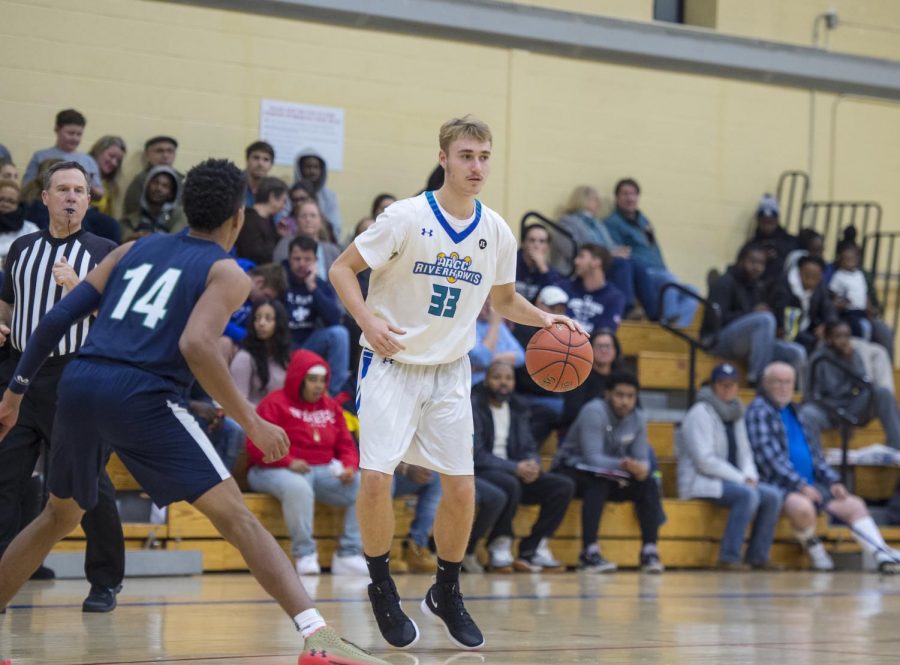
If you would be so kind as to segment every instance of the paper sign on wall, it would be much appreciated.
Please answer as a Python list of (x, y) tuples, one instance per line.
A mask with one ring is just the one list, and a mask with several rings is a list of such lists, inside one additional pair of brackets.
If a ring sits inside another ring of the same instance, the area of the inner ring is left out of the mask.
[(294, 157), (302, 150), (310, 148), (318, 152), (324, 159), (329, 171), (341, 171), (343, 167), (344, 137), (344, 108), (327, 107), (283, 101), (262, 99), (261, 103), (260, 118), (260, 137), (271, 144), (275, 150), (275, 164), (293, 166)]

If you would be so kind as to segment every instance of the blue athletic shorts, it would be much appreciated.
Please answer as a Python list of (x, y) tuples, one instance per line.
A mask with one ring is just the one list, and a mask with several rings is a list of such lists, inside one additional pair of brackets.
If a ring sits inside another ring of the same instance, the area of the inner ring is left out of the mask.
[(59, 498), (72, 498), (86, 511), (97, 503), (98, 477), (108, 448), (116, 453), (140, 485), (160, 507), (182, 499), (192, 502), (230, 476), (212, 445), (193, 417), (181, 404), (181, 395), (171, 382), (139, 368), (95, 358), (76, 358), (66, 367), (59, 384), (48, 483), (50, 492)]

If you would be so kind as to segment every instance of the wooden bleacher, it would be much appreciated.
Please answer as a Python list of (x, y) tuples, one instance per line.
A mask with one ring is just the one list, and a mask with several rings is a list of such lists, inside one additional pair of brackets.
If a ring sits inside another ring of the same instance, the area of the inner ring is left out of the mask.
[[(676, 422), (649, 422), (648, 435), (660, 462), (665, 511), (668, 519), (660, 531), (659, 545), (663, 561), (670, 568), (702, 568), (714, 565), (718, 552), (718, 540), (724, 529), (727, 512), (706, 502), (677, 500), (677, 474), (674, 439)], [(126, 546), (131, 549), (143, 548), (152, 540), (155, 546), (173, 550), (201, 550), (206, 571), (246, 570), (240, 554), (217, 534), (208, 520), (191, 506), (182, 502), (169, 507), (166, 524), (125, 524)], [(619, 334), (624, 355), (636, 359), (641, 387), (656, 390), (685, 390), (688, 373), (688, 345), (652, 323), (624, 322)], [(606, 557), (624, 567), (637, 566), (640, 541), (639, 527), (629, 504), (611, 504), (605, 508), (598, 539)], [(891, 495), (900, 477), (900, 469), (883, 467), (853, 467), (855, 491), (868, 500), (883, 500)], [(555, 556), (566, 565), (575, 565), (581, 545), (580, 502), (574, 500), (551, 544)], [(329, 567), (340, 529), (342, 510), (317, 504), (314, 533), (319, 545), (320, 565)], [(290, 546), (278, 501), (269, 496), (247, 492), (244, 496), (249, 507), (289, 554)], [(807, 564), (799, 546), (795, 543), (785, 520), (781, 519), (771, 560), (791, 567), (802, 568)], [(818, 532), (833, 552), (859, 551), (846, 528), (829, 526), (820, 518)], [(413, 516), (414, 504), (403, 498), (393, 502), (397, 526), (392, 550), (396, 557)], [(137, 483), (114, 455), (107, 468), (118, 490), (140, 490)], [(872, 423), (854, 432), (849, 446), (856, 448), (885, 440), (879, 423)], [(517, 538), (527, 534), (538, 513), (536, 507), (522, 506), (513, 524)], [(720, 359), (698, 353), (697, 383), (706, 378)], [(79, 528), (57, 546), (54, 551), (72, 551), (83, 547), (83, 534)], [(552, 437), (543, 448), (545, 469), (549, 467), (557, 443)], [(824, 434), (824, 447), (840, 447), (838, 432), (830, 431)], [(900, 545), (900, 527), (883, 530), (888, 542)], [(753, 398), (755, 392), (743, 387), (739, 393), (745, 404)], [(235, 475), (246, 491), (240, 470)]]

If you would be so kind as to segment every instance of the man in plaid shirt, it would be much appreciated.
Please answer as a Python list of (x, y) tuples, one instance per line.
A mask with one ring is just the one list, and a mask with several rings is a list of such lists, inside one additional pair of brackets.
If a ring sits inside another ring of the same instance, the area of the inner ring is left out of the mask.
[(836, 472), (828, 466), (814, 437), (809, 436), (800, 422), (792, 400), (796, 377), (794, 369), (786, 363), (775, 362), (768, 365), (763, 373), (760, 392), (747, 409), (745, 420), (761, 482), (780, 487), (785, 493), (784, 512), (791, 524), (796, 536), (807, 552), (814, 570), (833, 570), (834, 564), (815, 532), (817, 511), (824, 510), (853, 527), (852, 534), (864, 550), (875, 557), (879, 571), (890, 573), (900, 572), (900, 554), (887, 547), (863, 500), (849, 493)]

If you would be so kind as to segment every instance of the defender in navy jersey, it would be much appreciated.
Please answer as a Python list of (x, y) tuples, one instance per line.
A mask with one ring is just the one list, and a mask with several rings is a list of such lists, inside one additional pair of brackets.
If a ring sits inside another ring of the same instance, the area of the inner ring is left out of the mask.
[(179, 398), (194, 377), (245, 430), (269, 462), (286, 455), (289, 443), (284, 430), (261, 419), (236, 388), (216, 343), (230, 316), (248, 297), (250, 281), (228, 254), (243, 225), (243, 174), (231, 162), (210, 160), (190, 170), (186, 179), (182, 201), (191, 226), (188, 234), (150, 236), (116, 249), (41, 321), (30, 340), (0, 405), (0, 437), (15, 424), (22, 396), (39, 367), (71, 325), (99, 309), (97, 318), (79, 355), (67, 367), (61, 379), (51, 462), (50, 501), (42, 514), (14, 540), (0, 561), (0, 609), (8, 602), (55, 543), (70, 532), (97, 499), (97, 479), (102, 467), (104, 445), (111, 447), (159, 506), (180, 500), (191, 501), (243, 555), (253, 575), (292, 618), (306, 641), (299, 665), (385, 663), (342, 640), (323, 621), (300, 582), (289, 559), (244, 504), (238, 488), (194, 419), (179, 404)]

